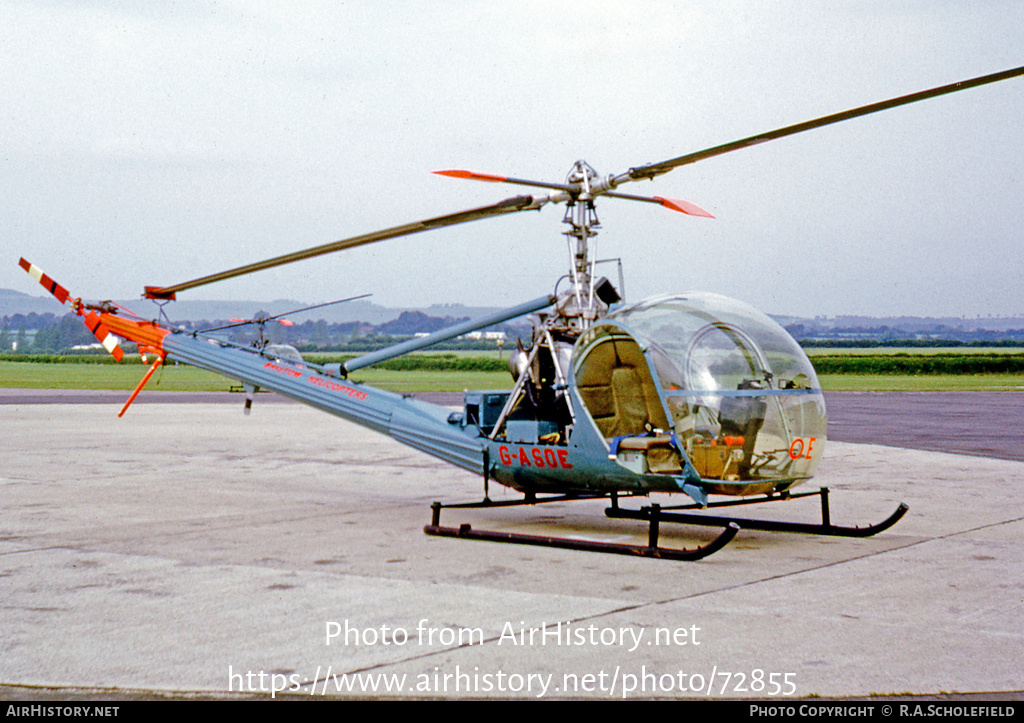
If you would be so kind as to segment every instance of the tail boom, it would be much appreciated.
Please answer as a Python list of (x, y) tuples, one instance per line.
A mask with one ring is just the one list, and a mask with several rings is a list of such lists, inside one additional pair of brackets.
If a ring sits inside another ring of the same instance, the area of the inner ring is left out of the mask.
[(448, 421), (451, 410), (350, 381), (317, 365), (281, 359), (257, 349), (242, 347), (208, 336), (171, 329), (156, 322), (120, 317), (111, 304), (87, 305), (22, 257), (18, 264), (63, 304), (70, 300), (73, 310), (107, 350), (119, 361), (124, 357), (116, 337), (134, 342), (143, 358), (153, 354), (156, 358), (118, 415), (122, 416), (158, 368), (164, 365), (169, 358), (214, 372), (243, 383), (248, 387), (266, 389), (388, 435), (402, 443), (471, 471), (481, 471), (485, 460), (485, 444), (480, 437)]
[(255, 349), (233, 345), (207, 336), (164, 328), (155, 322), (129, 320), (104, 312), (102, 320), (114, 333), (139, 344), (140, 349), (156, 354), (163, 360), (171, 359), (214, 372), (252, 387), (269, 390), (389, 436), (409, 446), (474, 472), (482, 471), (484, 443), (478, 438), (465, 433), (459, 426), (448, 423), (449, 409), (362, 384), (328, 373), (317, 365), (281, 359)]

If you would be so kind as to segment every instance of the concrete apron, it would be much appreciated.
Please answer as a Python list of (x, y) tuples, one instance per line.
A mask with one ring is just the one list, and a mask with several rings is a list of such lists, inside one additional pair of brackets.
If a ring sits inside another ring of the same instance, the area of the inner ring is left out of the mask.
[[(628, 698), (677, 697), (776, 698), (1024, 690), (1024, 505), (1018, 492), (1024, 463), (867, 445), (830, 443), (814, 484), (831, 488), (833, 523), (860, 526), (882, 520), (903, 500), (911, 510), (895, 528), (864, 540), (742, 531), (726, 549), (699, 563), (684, 563), (428, 537), (429, 502), (479, 499), (482, 481), (367, 431), (298, 405), (259, 405), (245, 418), (238, 405), (136, 405), (119, 421), (116, 405), (0, 405), (0, 603), (0, 684), (47, 687), (373, 697)], [(601, 503), (587, 503), (443, 513), (442, 523), (471, 522), (473, 527), (643, 543), (643, 524), (605, 519)], [(817, 500), (797, 500), (741, 514), (819, 522)], [(663, 529), (662, 544), (689, 548), (718, 534), (713, 528)], [(492, 484), (493, 499), (516, 497)]]

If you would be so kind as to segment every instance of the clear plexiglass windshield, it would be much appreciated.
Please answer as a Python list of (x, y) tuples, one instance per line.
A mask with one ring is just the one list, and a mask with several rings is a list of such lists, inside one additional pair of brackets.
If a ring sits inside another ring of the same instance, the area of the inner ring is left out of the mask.
[(607, 321), (632, 335), (646, 353), (677, 440), (703, 478), (735, 482), (780, 479), (801, 479), (811, 476), (824, 448), (826, 425), (824, 401), (814, 369), (801, 348), (783, 328), (766, 315), (741, 302), (714, 294), (692, 293), (654, 299), (614, 310)]

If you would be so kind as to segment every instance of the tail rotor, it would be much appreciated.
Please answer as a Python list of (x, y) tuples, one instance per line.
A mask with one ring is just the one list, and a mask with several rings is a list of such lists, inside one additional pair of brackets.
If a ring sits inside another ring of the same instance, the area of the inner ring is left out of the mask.
[(100, 317), (95, 311), (107, 311), (104, 307), (84, 304), (79, 298), (72, 298), (69, 291), (43, 272), (39, 268), (22, 257), (19, 261), (20, 266), (62, 304), (71, 301), (72, 310), (79, 316), (83, 318), (85, 325), (107, 352), (111, 354), (119, 363), (123, 357), (123, 352), (115, 335), (111, 333)]

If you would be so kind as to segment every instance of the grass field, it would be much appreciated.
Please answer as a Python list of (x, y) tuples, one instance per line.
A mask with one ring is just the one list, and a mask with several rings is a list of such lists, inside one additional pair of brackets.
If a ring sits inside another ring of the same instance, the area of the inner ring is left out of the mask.
[[(0, 361), (0, 388), (101, 389), (130, 390), (137, 385), (145, 370), (139, 364), (65, 364)], [(1024, 391), (1024, 375), (1013, 374), (943, 375), (911, 375), (827, 374), (819, 377), (824, 390), (889, 391), (1017, 390)], [(393, 371), (378, 369), (364, 369), (355, 373), (352, 380), (399, 392), (432, 391), (461, 391), (465, 389), (499, 389), (512, 387), (512, 378), (507, 372), (441, 371)], [(237, 382), (216, 374), (184, 365), (171, 365), (157, 371), (146, 390), (189, 391), (226, 391)]]
[(975, 354), (979, 355), (988, 354), (1024, 354), (1024, 347), (968, 347), (867, 347), (863, 348), (849, 347), (810, 347), (804, 348), (804, 352), (810, 357), (830, 355), (853, 355), (857, 356), (870, 355), (887, 355), (904, 354), (925, 355), (948, 354)]
[[(133, 390), (142, 377), (146, 368), (140, 365), (27, 363), (0, 361), (0, 388), (38, 388), (98, 390)], [(459, 391), (466, 389), (511, 388), (511, 376), (506, 372), (471, 372), (395, 371), (367, 369), (353, 374), (352, 379), (395, 391)], [(183, 391), (227, 391), (238, 382), (217, 374), (185, 365), (170, 365), (159, 369), (147, 385), (146, 390)]]

